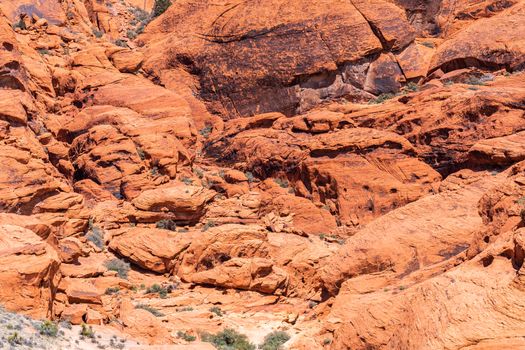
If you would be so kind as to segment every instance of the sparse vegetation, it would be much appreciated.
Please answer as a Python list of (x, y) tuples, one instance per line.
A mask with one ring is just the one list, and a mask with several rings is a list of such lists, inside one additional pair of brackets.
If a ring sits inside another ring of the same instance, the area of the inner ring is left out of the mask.
[(171, 0), (155, 0), (154, 8), (152, 13), (153, 17), (157, 17), (164, 13), (171, 5), (172, 4)]
[(148, 305), (144, 304), (139, 304), (134, 307), (137, 309), (142, 309), (147, 311), (157, 317), (161, 317), (165, 315), (164, 314), (158, 310)]
[(204, 174), (203, 170), (199, 168), (195, 168), (194, 167), (193, 172), (199, 179), (202, 179), (204, 175)]
[(222, 312), (221, 308), (220, 308), (216, 306), (209, 308), (209, 311), (220, 317), (223, 316), (223, 312)]
[(391, 93), (384, 93), (382, 94), (381, 94), (376, 98), (369, 101), (369, 104), (380, 104), (385, 102), (386, 101), (395, 97), (395, 95)]
[(175, 311), (180, 312), (187, 312), (195, 310), (192, 308), (194, 307), (189, 306), (185, 306), (187, 307), (180, 308)]
[(331, 344), (332, 341), (330, 340), (332, 339), (326, 338), (323, 340), (323, 345), (326, 345), (324, 346)]
[(103, 233), (101, 229), (94, 225), (93, 220), (94, 219), (89, 219), (88, 224), (88, 231), (86, 234), (86, 239), (91, 242), (97, 247), (102, 250), (105, 246), (103, 237)]
[(193, 184), (193, 180), (190, 178), (186, 177), (182, 177), (181, 180), (185, 185), (189, 185), (188, 186)]
[(274, 181), (282, 188), (288, 188), (289, 186), (289, 184), (288, 180), (279, 178), (274, 179)]
[(19, 345), (23, 344), (23, 339), (19, 334), (18, 332), (15, 332), (7, 338), (8, 343), (13, 346)]
[(401, 91), (404, 95), (405, 94), (413, 92), (415, 92), (419, 91), (419, 87), (416, 83), (412, 82), (410, 82), (405, 86), (401, 89)]
[(119, 277), (122, 278), (127, 279), (128, 273), (130, 269), (130, 264), (120, 259), (116, 258), (105, 262), (105, 264), (104, 264), (108, 270), (112, 271), (116, 271)]
[(36, 327), (40, 334), (43, 335), (51, 337), (56, 337), (58, 333), (58, 325), (53, 322), (49, 320), (45, 320), (40, 323)]
[(254, 173), (252, 173), (248, 171), (249, 172), (245, 172), (245, 175), (249, 183), (252, 183), (253, 182), (255, 178), (253, 174)]
[(274, 331), (266, 336), (263, 342), (260, 346), (259, 344), (259, 349), (264, 350), (278, 350), (282, 348), (280, 347), (290, 339), (290, 337), (286, 332), (282, 331)]
[(212, 126), (211, 125), (207, 125), (199, 131), (200, 135), (204, 137), (204, 138), (208, 138), (210, 135), (212, 130)]
[(121, 39), (116, 39), (118, 40), (115, 40), (114, 44), (120, 47), (122, 47), (127, 48), (128, 46), (127, 42)]
[(165, 299), (170, 291), (168, 289), (157, 284), (153, 284), (153, 285), (147, 288), (145, 294), (151, 294), (158, 293), (160, 298)]
[(38, 52), (42, 55), (49, 55), (50, 53), (50, 51), (46, 49), (38, 49)]
[(95, 29), (92, 30), (93, 35), (97, 38), (101, 38), (102, 37), (104, 33), (101, 31), (95, 28)]
[(127, 38), (131, 39), (129, 40), (134, 40), (138, 35), (134, 30), (130, 29), (128, 29), (126, 33)]
[(204, 232), (208, 230), (208, 229), (216, 226), (215, 222), (211, 220), (209, 220), (209, 222), (208, 220), (204, 226), (203, 226), (201, 231)]
[(80, 334), (81, 336), (94, 339), (95, 337), (95, 333), (92, 328), (92, 326), (88, 326), (87, 324), (83, 323), (82, 322), (81, 327)]
[(177, 337), (182, 339), (188, 342), (191, 342), (196, 340), (196, 337), (186, 332), (182, 331), (178, 331), (177, 333)]
[(202, 340), (206, 342), (212, 343), (217, 349), (222, 350), (254, 350), (257, 348), (251, 343), (250, 343), (246, 335), (239, 333), (232, 329), (227, 329), (215, 334), (202, 334)]
[(435, 44), (431, 42), (422, 42), (421, 45), (422, 45), (429, 48), (435, 48)]
[(120, 289), (117, 285), (116, 287), (110, 287), (105, 290), (105, 294), (107, 295), (111, 295), (119, 293)]
[(27, 28), (25, 22), (20, 18), (18, 22), (14, 23), (12, 26), (13, 29), (17, 29), (17, 28), (22, 30), (26, 30)]
[(70, 330), (72, 329), (72, 325), (70, 321), (68, 320), (64, 320), (60, 322), (60, 326), (63, 328), (65, 328)]
[(175, 221), (171, 219), (164, 219), (162, 220), (161, 220), (156, 223), (156, 227), (160, 229), (163, 229), (172, 231), (176, 231), (177, 226)]
[(138, 155), (141, 160), (144, 160), (146, 158), (144, 150), (140, 147), (137, 147), (136, 150)]

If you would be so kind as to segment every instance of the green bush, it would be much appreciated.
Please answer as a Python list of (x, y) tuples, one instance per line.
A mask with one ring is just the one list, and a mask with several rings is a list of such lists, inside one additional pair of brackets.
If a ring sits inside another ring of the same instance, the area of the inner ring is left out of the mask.
[(153, 284), (153, 285), (146, 289), (145, 295), (146, 294), (151, 294), (158, 293), (160, 298), (164, 299), (165, 298), (166, 298), (168, 293), (169, 293), (168, 289), (161, 286), (157, 284)]
[(153, 10), (153, 17), (157, 17), (164, 13), (171, 5), (171, 0), (155, 0), (155, 2)]
[(177, 226), (176, 225), (175, 221), (174, 221), (170, 219), (164, 219), (162, 220), (161, 220), (156, 223), (156, 227), (160, 229), (163, 229), (172, 231), (176, 231)]
[(19, 332), (15, 332), (7, 338), (7, 340), (9, 343), (9, 344), (13, 346), (20, 345), (23, 343), (23, 338), (17, 333)]
[(215, 306), (209, 309), (209, 311), (217, 315), (218, 316), (223, 316), (223, 312), (222, 311), (219, 307)]
[(232, 329), (226, 329), (216, 334), (202, 334), (202, 340), (206, 342), (212, 343), (217, 349), (222, 350), (254, 350), (257, 348), (251, 343), (250, 343), (246, 335), (241, 334)]
[(45, 320), (43, 321), (37, 325), (37, 329), (41, 335), (49, 336), (52, 337), (56, 337), (58, 333), (58, 325), (53, 322), (49, 320)]
[(147, 311), (157, 317), (161, 317), (165, 315), (164, 314), (158, 310), (148, 305), (144, 304), (139, 304), (134, 307), (137, 309), (142, 309)]
[(381, 94), (375, 99), (369, 101), (369, 104), (380, 104), (386, 101), (395, 97), (395, 95), (391, 93), (385, 93)]
[(177, 333), (177, 337), (182, 339), (188, 342), (191, 342), (196, 340), (196, 337), (192, 335), (182, 331), (178, 331)]
[(119, 277), (122, 278), (127, 279), (128, 273), (130, 269), (130, 264), (120, 259), (116, 258), (105, 262), (105, 264), (104, 264), (108, 270), (112, 271), (116, 271)]
[(275, 331), (265, 336), (263, 344), (259, 345), (259, 349), (264, 350), (277, 350), (281, 349), (281, 345), (282, 345), (287, 342), (290, 338), (290, 337), (286, 332), (280, 331)]
[(84, 323), (82, 323), (81, 326), (80, 335), (84, 337), (91, 338), (95, 338), (95, 333), (92, 328), (92, 326), (89, 326)]

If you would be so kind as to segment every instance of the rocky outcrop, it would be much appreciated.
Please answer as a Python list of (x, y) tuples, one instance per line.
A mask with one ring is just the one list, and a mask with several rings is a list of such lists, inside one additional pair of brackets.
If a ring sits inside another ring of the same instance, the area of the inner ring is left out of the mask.
[[(413, 40), (414, 34), (401, 9), (386, 1), (328, 1), (322, 0), (305, 3), (301, 1), (285, 2), (279, 0), (270, 2), (228, 3), (213, 4), (206, 1), (190, 2), (176, 2), (163, 17), (150, 24), (143, 39), (149, 41), (144, 68), (159, 73), (159, 69), (171, 69), (180, 66), (199, 76), (202, 89), (202, 96), (213, 103), (211, 108), (222, 111), (224, 115), (243, 116), (272, 111), (294, 114), (302, 99), (300, 89), (307, 88), (324, 88), (332, 84), (340, 67), (349, 62), (350, 69), (373, 60), (383, 48), (396, 51), (404, 48)], [(334, 95), (349, 95), (358, 98), (355, 85), (343, 77), (346, 93), (328, 92)], [(376, 86), (372, 90), (379, 93), (397, 90), (398, 86)], [(369, 73), (371, 80), (379, 81), (376, 73)], [(364, 79), (367, 72), (363, 70), (358, 78)], [(284, 6), (287, 10), (283, 12), (278, 9)]]
[(52, 302), (57, 286), (57, 282), (60, 275), (57, 273), (60, 262), (58, 255), (51, 246), (44, 241), (35, 233), (25, 228), (4, 223), (0, 228), (0, 301), (7, 309), (40, 318), (48, 317), (53, 315)]

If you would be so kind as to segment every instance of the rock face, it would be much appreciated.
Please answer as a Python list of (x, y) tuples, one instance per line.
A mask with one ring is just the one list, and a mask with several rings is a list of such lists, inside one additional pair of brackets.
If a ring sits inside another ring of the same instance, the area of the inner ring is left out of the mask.
[(56, 291), (57, 274), (60, 261), (57, 254), (50, 245), (45, 242), (32, 231), (18, 226), (3, 224), (0, 228), (0, 264), (1, 288), (0, 301), (7, 309), (27, 314), (36, 317), (48, 317), (54, 313), (50, 303)]
[(525, 4), (517, 4), (517, 5), (493, 17), (486, 19), (482, 19), (460, 31), (453, 39), (447, 41), (440, 46), (432, 62), (432, 67), (441, 68), (446, 71), (472, 66), (495, 68), (508, 68), (512, 70), (521, 70), (525, 65), (523, 35), (525, 31), (524, 19), (525, 15)]
[[(212, 106), (231, 115), (242, 116), (277, 110), (289, 114), (294, 113), (301, 99), (299, 89), (304, 88), (322, 88), (332, 84), (341, 67), (348, 62), (358, 62), (347, 64), (350, 70), (364, 62), (372, 61), (383, 48), (396, 51), (406, 47), (414, 38), (414, 32), (401, 9), (386, 1), (324, 1), (276, 1), (238, 3), (198, 1), (184, 1), (175, 3), (164, 16), (155, 21), (148, 27), (147, 36), (150, 42), (145, 68), (157, 72), (159, 68), (169, 69), (182, 65), (199, 74), (203, 97), (216, 103)], [(384, 86), (380, 84), (371, 90), (379, 93), (397, 91), (398, 85)], [(383, 75), (387, 70), (398, 69), (396, 62), (391, 62), (395, 67), (383, 68)], [(369, 80), (378, 80), (377, 73), (370, 73)], [(353, 86), (351, 81), (343, 78), (345, 85)], [(367, 74), (363, 71), (358, 78), (363, 79)], [(168, 31), (176, 36), (166, 37)], [(350, 96), (356, 92), (349, 91)]]
[[(242, 347), (268, 349), (267, 336), (276, 331), (286, 332), (290, 338), (278, 347), (301, 350), (334, 349), (503, 349), (524, 347), (523, 261), (525, 254), (525, 56), (523, 0), (311, 0), (222, 1), (178, 0), (163, 10), (156, 1), (126, 0), (1, 1), (0, 7), (0, 306), (40, 319), (92, 325), (96, 334), (89, 346), (100, 348), (108, 334), (122, 333), (123, 340), (111, 338), (111, 347), (132, 343), (136, 348), (211, 349), (210, 339), (223, 340), (229, 348), (241, 332), (251, 344)], [(16, 339), (6, 326), (1, 337)]]

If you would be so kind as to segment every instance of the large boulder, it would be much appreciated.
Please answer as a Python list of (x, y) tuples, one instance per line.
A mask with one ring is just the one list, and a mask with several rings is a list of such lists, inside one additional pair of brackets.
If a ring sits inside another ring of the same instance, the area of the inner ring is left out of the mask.
[(125, 257), (130, 261), (139, 266), (145, 269), (160, 273), (171, 272), (175, 264), (177, 257), (190, 245), (192, 236), (182, 233), (177, 233), (162, 229), (142, 228), (137, 228), (126, 229), (119, 232), (113, 232), (111, 241), (109, 247), (118, 254)]
[[(414, 39), (414, 32), (401, 9), (390, 2), (380, 0), (368, 1), (315, 0), (306, 2), (299, 0), (287, 1), (279, 0), (233, 3), (226, 1), (217, 2), (185, 0), (174, 3), (165, 14), (150, 24), (141, 39), (147, 44), (144, 68), (157, 73), (162, 78), (161, 72), (180, 66), (199, 76), (202, 89), (202, 96), (213, 103), (213, 108), (232, 116), (243, 116), (272, 111), (279, 111), (292, 115), (301, 103), (301, 91), (305, 88), (321, 89), (336, 83), (345, 93), (325, 92), (341, 96), (354, 93), (353, 85), (343, 78), (344, 86), (336, 76), (342, 77), (340, 69), (348, 63), (352, 66), (375, 59), (375, 55), (384, 49), (401, 50)], [(366, 76), (366, 69), (361, 75)]]
[(525, 4), (521, 3), (493, 17), (479, 20), (459, 32), (452, 38), (444, 42), (438, 49), (432, 61), (431, 69), (440, 68), (445, 71), (472, 66), (494, 69), (505, 68), (512, 70), (519, 70), (525, 68)]
[(172, 212), (177, 220), (188, 222), (195, 222), (203, 215), (206, 204), (215, 196), (215, 192), (202, 187), (194, 186), (187, 186), (181, 183), (177, 183), (179, 184), (163, 186), (155, 189), (144, 191), (133, 200), (133, 205), (139, 210), (159, 212)]
[(56, 286), (60, 261), (56, 251), (35, 233), (19, 226), (9, 225), (0, 225), (0, 303), (8, 309), (40, 318), (48, 317), (52, 315), (51, 301), (56, 290)]

